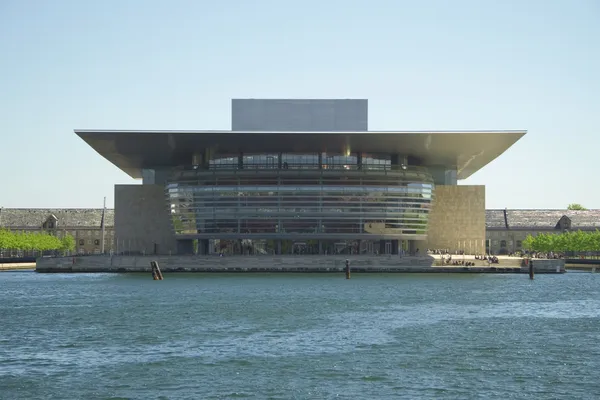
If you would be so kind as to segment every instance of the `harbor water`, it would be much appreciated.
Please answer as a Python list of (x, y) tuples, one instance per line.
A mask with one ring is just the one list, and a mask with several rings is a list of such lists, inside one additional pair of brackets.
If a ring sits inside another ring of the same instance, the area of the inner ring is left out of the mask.
[(150, 274), (40, 274), (18, 271), (0, 273), (0, 399), (390, 399), (394, 398), (497, 399), (592, 399), (600, 397), (600, 274), (570, 272), (563, 275), (539, 275), (532, 281), (524, 274), (353, 274), (349, 281), (342, 274), (165, 274), (164, 281), (153, 281)]

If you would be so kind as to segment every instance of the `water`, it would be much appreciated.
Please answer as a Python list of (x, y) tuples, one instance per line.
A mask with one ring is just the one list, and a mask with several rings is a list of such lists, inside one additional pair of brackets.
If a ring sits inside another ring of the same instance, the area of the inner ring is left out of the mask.
[(600, 397), (600, 274), (537, 275), (533, 283), (524, 275), (358, 275), (346, 282), (342, 274), (169, 274), (164, 281), (153, 281), (148, 274), (37, 274), (29, 272), (0, 272), (0, 399), (224, 399), (235, 398), (308, 399), (437, 398), (462, 399), (591, 399)]

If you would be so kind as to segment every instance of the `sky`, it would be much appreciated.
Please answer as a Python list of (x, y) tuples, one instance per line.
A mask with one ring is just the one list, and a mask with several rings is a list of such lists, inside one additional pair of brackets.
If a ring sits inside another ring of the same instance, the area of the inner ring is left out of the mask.
[(72, 132), (76, 129), (230, 129), (231, 98), (369, 98), (369, 130), (488, 130), (525, 129), (529, 132), (508, 151), (460, 184), (486, 185), (486, 208), (566, 208), (569, 203), (579, 203), (589, 208), (600, 208), (599, 164), (600, 139), (600, 2), (596, 0), (451, 0), (316, 0), (195, 0), (118, 0), (90, 1), (0, 0), (0, 207), (101, 207), (105, 196), (108, 208), (114, 205), (114, 184), (139, 184), (94, 151)]

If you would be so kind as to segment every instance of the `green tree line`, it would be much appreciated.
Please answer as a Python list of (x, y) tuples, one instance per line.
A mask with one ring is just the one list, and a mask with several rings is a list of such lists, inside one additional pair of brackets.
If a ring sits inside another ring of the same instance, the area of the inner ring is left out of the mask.
[(0, 249), (4, 249), (30, 251), (34, 250), (41, 251), (49, 251), (53, 250), (68, 251), (73, 251), (75, 248), (75, 239), (70, 235), (65, 235), (62, 239), (45, 232), (20, 232), (0, 229)]
[(532, 251), (543, 252), (595, 252), (600, 251), (600, 231), (597, 230), (593, 232), (587, 232), (577, 231), (558, 234), (545, 233), (539, 234), (535, 237), (530, 235), (523, 241), (522, 245), (524, 249)]

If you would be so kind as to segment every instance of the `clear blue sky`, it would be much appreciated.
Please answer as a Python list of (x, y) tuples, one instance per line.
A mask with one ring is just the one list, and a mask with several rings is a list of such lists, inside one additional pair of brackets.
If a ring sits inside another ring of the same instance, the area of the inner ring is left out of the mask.
[(230, 129), (230, 98), (369, 98), (369, 129), (385, 130), (528, 129), (528, 135), (497, 159), (462, 184), (487, 184), (486, 208), (564, 208), (573, 201), (591, 208), (600, 208), (599, 161), (600, 143), (600, 4), (597, 0), (455, 1), (349, 0), (246, 0), (184, 1), (124, 0), (86, 1), (0, 0), (0, 207), (101, 207), (104, 195), (112, 207), (114, 183), (137, 183), (85, 145), (72, 131), (76, 128), (137, 129)]

